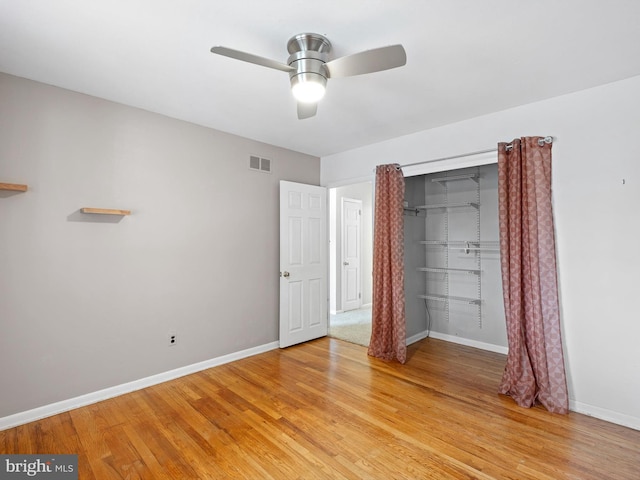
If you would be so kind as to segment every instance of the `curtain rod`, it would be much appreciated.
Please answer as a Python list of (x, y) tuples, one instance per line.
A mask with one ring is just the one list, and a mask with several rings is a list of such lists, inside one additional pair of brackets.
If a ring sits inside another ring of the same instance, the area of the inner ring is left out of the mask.
[[(408, 164), (400, 165), (400, 169), (401, 168), (430, 163), (448, 160), (467, 157), (486, 153), (497, 152), (497, 148), (490, 149), (482, 150), (451, 156), (434, 159), (418, 162)], [(545, 144), (549, 144), (553, 142), (553, 137), (549, 136), (544, 137), (538, 140), (539, 147)], [(507, 144), (507, 149), (511, 148), (511, 144)]]
[(430, 163), (460, 158), (476, 155), (493, 152), (497, 152), (497, 148), (492, 148), (494, 149), (490, 149), (461, 154), (429, 160), (418, 162), (408, 164), (400, 165), (400, 169), (401, 168)]

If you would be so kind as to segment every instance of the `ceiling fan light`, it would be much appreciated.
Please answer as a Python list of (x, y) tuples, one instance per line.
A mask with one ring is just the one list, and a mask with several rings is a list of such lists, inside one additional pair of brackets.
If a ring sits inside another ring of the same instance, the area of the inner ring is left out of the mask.
[(291, 79), (292, 93), (298, 102), (305, 103), (315, 103), (322, 99), (325, 93), (326, 82), (326, 78), (319, 74), (307, 73), (297, 75)]

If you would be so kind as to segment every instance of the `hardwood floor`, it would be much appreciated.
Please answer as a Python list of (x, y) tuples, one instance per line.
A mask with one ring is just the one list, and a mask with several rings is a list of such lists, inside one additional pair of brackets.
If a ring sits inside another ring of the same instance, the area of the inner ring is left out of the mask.
[(578, 414), (554, 415), (541, 408), (522, 409), (509, 398), (495, 394), (504, 364), (504, 356), (428, 338), (409, 347), (408, 364), (386, 363), (366, 356), (366, 348), (326, 337), (309, 343), (262, 354), (5, 431), (0, 432), (1, 453), (79, 453), (79, 479), (203, 479), (226, 478), (259, 479), (569, 479), (636, 479), (640, 477), (640, 432)]

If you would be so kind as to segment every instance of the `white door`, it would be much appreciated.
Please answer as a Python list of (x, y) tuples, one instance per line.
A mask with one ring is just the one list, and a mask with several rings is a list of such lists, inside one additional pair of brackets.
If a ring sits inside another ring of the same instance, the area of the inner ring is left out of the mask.
[(342, 224), (341, 232), (342, 240), (341, 244), (342, 260), (342, 275), (341, 279), (342, 291), (342, 310), (346, 311), (361, 308), (361, 223), (362, 201), (353, 199), (342, 198)]
[(326, 188), (284, 181), (280, 181), (280, 334), (279, 343), (282, 348), (326, 335), (328, 328), (327, 305), (327, 245)]

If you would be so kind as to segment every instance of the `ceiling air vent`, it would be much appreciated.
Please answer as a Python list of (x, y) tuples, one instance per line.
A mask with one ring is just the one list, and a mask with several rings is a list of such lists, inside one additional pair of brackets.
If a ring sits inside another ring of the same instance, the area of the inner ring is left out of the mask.
[(251, 155), (249, 161), (249, 169), (265, 173), (271, 173), (271, 161), (272, 160)]

